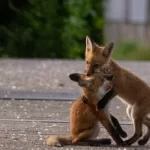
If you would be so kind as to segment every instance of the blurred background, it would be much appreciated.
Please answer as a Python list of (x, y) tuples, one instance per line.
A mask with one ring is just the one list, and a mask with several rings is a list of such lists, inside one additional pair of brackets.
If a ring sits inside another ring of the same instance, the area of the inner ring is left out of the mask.
[(149, 23), (150, 19), (150, 0), (0, 0), (0, 57), (4, 58), (8, 57), (23, 58), (54, 58), (77, 59), (84, 59), (85, 41), (85, 36), (88, 35), (92, 37), (97, 43), (103, 45), (110, 41), (114, 41), (116, 44), (113, 56), (115, 59), (124, 60), (150, 60), (150, 27)]

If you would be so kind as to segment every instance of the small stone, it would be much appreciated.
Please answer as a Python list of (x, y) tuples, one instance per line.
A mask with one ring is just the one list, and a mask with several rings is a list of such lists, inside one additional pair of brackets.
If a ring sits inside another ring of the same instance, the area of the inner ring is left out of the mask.
[(58, 86), (63, 87), (65, 86), (63, 83), (59, 83)]
[(16, 89), (16, 86), (12, 86), (12, 89)]

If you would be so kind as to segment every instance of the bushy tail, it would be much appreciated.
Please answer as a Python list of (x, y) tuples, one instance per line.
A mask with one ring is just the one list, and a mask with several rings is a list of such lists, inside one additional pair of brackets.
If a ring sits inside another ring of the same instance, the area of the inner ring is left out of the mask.
[(46, 140), (47, 145), (52, 146), (60, 147), (64, 145), (73, 145), (88, 146), (96, 146), (105, 145), (109, 145), (111, 144), (111, 140), (109, 138), (97, 139), (97, 140), (95, 139), (91, 140), (89, 139), (81, 140), (75, 144), (72, 143), (72, 138), (68, 136), (50, 136), (47, 140), (47, 142)]
[(65, 145), (70, 145), (72, 142), (72, 138), (68, 136), (51, 136), (47, 139), (46, 144), (50, 146), (54, 146), (59, 147)]

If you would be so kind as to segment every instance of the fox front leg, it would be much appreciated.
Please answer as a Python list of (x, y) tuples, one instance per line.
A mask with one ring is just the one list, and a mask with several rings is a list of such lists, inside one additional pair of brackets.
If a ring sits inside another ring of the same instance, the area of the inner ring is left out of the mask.
[(112, 98), (114, 98), (116, 95), (113, 89), (112, 89), (107, 93), (106, 93), (102, 99), (98, 101), (100, 102), (97, 103), (97, 109), (102, 110), (100, 109), (105, 109), (105, 108)]

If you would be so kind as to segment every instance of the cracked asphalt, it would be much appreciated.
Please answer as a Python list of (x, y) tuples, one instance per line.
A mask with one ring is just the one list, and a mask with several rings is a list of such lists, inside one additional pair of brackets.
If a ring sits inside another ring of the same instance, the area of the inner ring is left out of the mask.
[[(72, 102), (73, 101), (69, 101), (39, 100), (5, 100), (1, 99), (0, 102), (0, 150), (99, 150), (97, 149), (106, 150), (133, 150), (150, 149), (150, 142), (145, 146), (139, 147), (136, 143), (131, 147), (116, 147), (113, 141), (111, 146), (101, 147), (79, 146), (66, 146), (58, 148), (54, 147), (50, 147), (45, 144), (46, 138), (50, 135), (64, 135), (69, 134), (69, 112)], [(17, 92), (22, 91), (41, 91), (58, 92), (58, 94), (63, 92), (70, 93), (80, 93), (81, 89), (79, 88), (77, 84), (69, 80), (68, 75), (75, 72), (84, 72), (84, 61), (80, 60), (37, 60), (39, 59), (32, 60), (22, 59), (18, 60), (12, 59), (0, 59), (0, 90), (12, 90)], [(133, 133), (133, 126), (130, 124), (125, 111), (125, 105), (115, 98), (111, 103), (110, 108), (110, 112), (117, 117), (122, 124), (122, 126), (127, 133), (129, 138)], [(150, 85), (150, 62), (139, 62), (119, 61), (118, 63), (131, 71), (139, 76)], [(105, 137), (109, 137), (109, 136), (103, 127), (101, 127), (99, 138)]]

